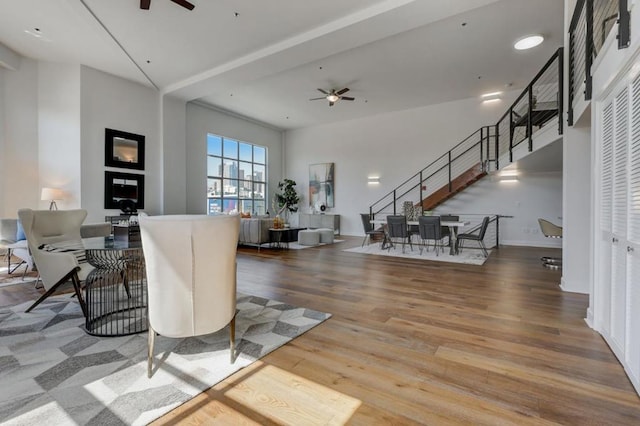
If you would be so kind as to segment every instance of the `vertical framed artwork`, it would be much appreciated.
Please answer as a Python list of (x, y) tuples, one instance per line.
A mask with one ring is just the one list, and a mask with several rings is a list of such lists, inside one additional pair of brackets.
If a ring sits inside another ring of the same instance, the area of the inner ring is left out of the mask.
[(336, 205), (334, 201), (335, 197), (334, 194), (335, 190), (334, 181), (334, 163), (321, 163), (317, 164), (311, 164), (309, 167), (309, 204), (312, 209), (325, 211), (322, 207), (332, 208)]

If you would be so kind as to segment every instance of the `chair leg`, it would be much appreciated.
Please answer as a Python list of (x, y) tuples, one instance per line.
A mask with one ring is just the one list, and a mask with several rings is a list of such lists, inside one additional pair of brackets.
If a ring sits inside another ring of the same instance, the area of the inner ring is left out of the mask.
[(365, 235), (365, 236), (362, 243), (361, 247), (363, 247), (365, 242), (366, 242), (368, 237), (369, 237), (369, 235)]
[(156, 333), (153, 329), (149, 323), (148, 328), (148, 364), (148, 378), (152, 378), (153, 362), (153, 357), (155, 338)]
[(230, 363), (234, 363), (236, 358), (235, 353), (235, 328), (236, 316), (235, 313), (230, 323)]
[(75, 291), (75, 295), (78, 296), (81, 306), (83, 313), (86, 318), (86, 306), (82, 298), (79, 282), (77, 275), (77, 270), (80, 268), (77, 268), (71, 271), (55, 284), (48, 290), (35, 302), (25, 311), (27, 313), (34, 309), (37, 306), (44, 300), (55, 292), (57, 288), (71, 279), (73, 283)]
[(488, 256), (488, 251), (483, 241), (481, 240), (479, 240), (479, 242), (483, 251), (484, 257), (487, 258)]

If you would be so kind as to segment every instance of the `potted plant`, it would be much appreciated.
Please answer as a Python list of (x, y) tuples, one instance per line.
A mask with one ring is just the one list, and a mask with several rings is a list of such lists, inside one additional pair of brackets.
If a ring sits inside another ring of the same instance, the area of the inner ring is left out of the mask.
[(289, 213), (298, 212), (298, 205), (300, 198), (295, 189), (296, 183), (294, 180), (288, 179), (283, 179), (285, 180), (278, 183), (278, 191), (273, 198), (277, 205), (277, 217), (284, 213), (287, 218)]

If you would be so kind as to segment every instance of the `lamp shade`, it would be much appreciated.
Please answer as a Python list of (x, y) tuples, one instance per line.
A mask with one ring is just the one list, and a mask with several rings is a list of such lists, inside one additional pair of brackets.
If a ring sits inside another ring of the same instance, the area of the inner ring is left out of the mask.
[(64, 193), (65, 192), (61, 190), (56, 188), (51, 188), (43, 187), (41, 193), (41, 200), (51, 201), (56, 200), (62, 200), (65, 198)]

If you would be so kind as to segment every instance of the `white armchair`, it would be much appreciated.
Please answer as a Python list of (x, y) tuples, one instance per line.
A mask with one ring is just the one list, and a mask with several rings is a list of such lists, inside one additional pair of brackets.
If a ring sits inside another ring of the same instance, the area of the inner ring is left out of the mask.
[(30, 250), (39, 272), (45, 290), (45, 293), (25, 311), (29, 312), (44, 300), (55, 292), (58, 287), (67, 281), (71, 280), (83, 312), (86, 317), (86, 307), (81, 293), (80, 280), (84, 279), (93, 268), (87, 263), (79, 264), (76, 258), (72, 253), (58, 252), (50, 252), (39, 248), (44, 245), (64, 241), (81, 240), (80, 227), (87, 215), (86, 210), (42, 210), (20, 209), (18, 215), (24, 229)]
[(205, 216), (201, 215), (139, 217), (139, 221), (147, 274), (149, 335), (148, 348), (148, 377), (152, 376), (154, 342), (156, 333), (166, 337), (180, 338), (214, 333), (230, 324), (231, 363), (234, 361), (236, 298), (236, 263), (237, 241), (240, 221), (238, 215)]

